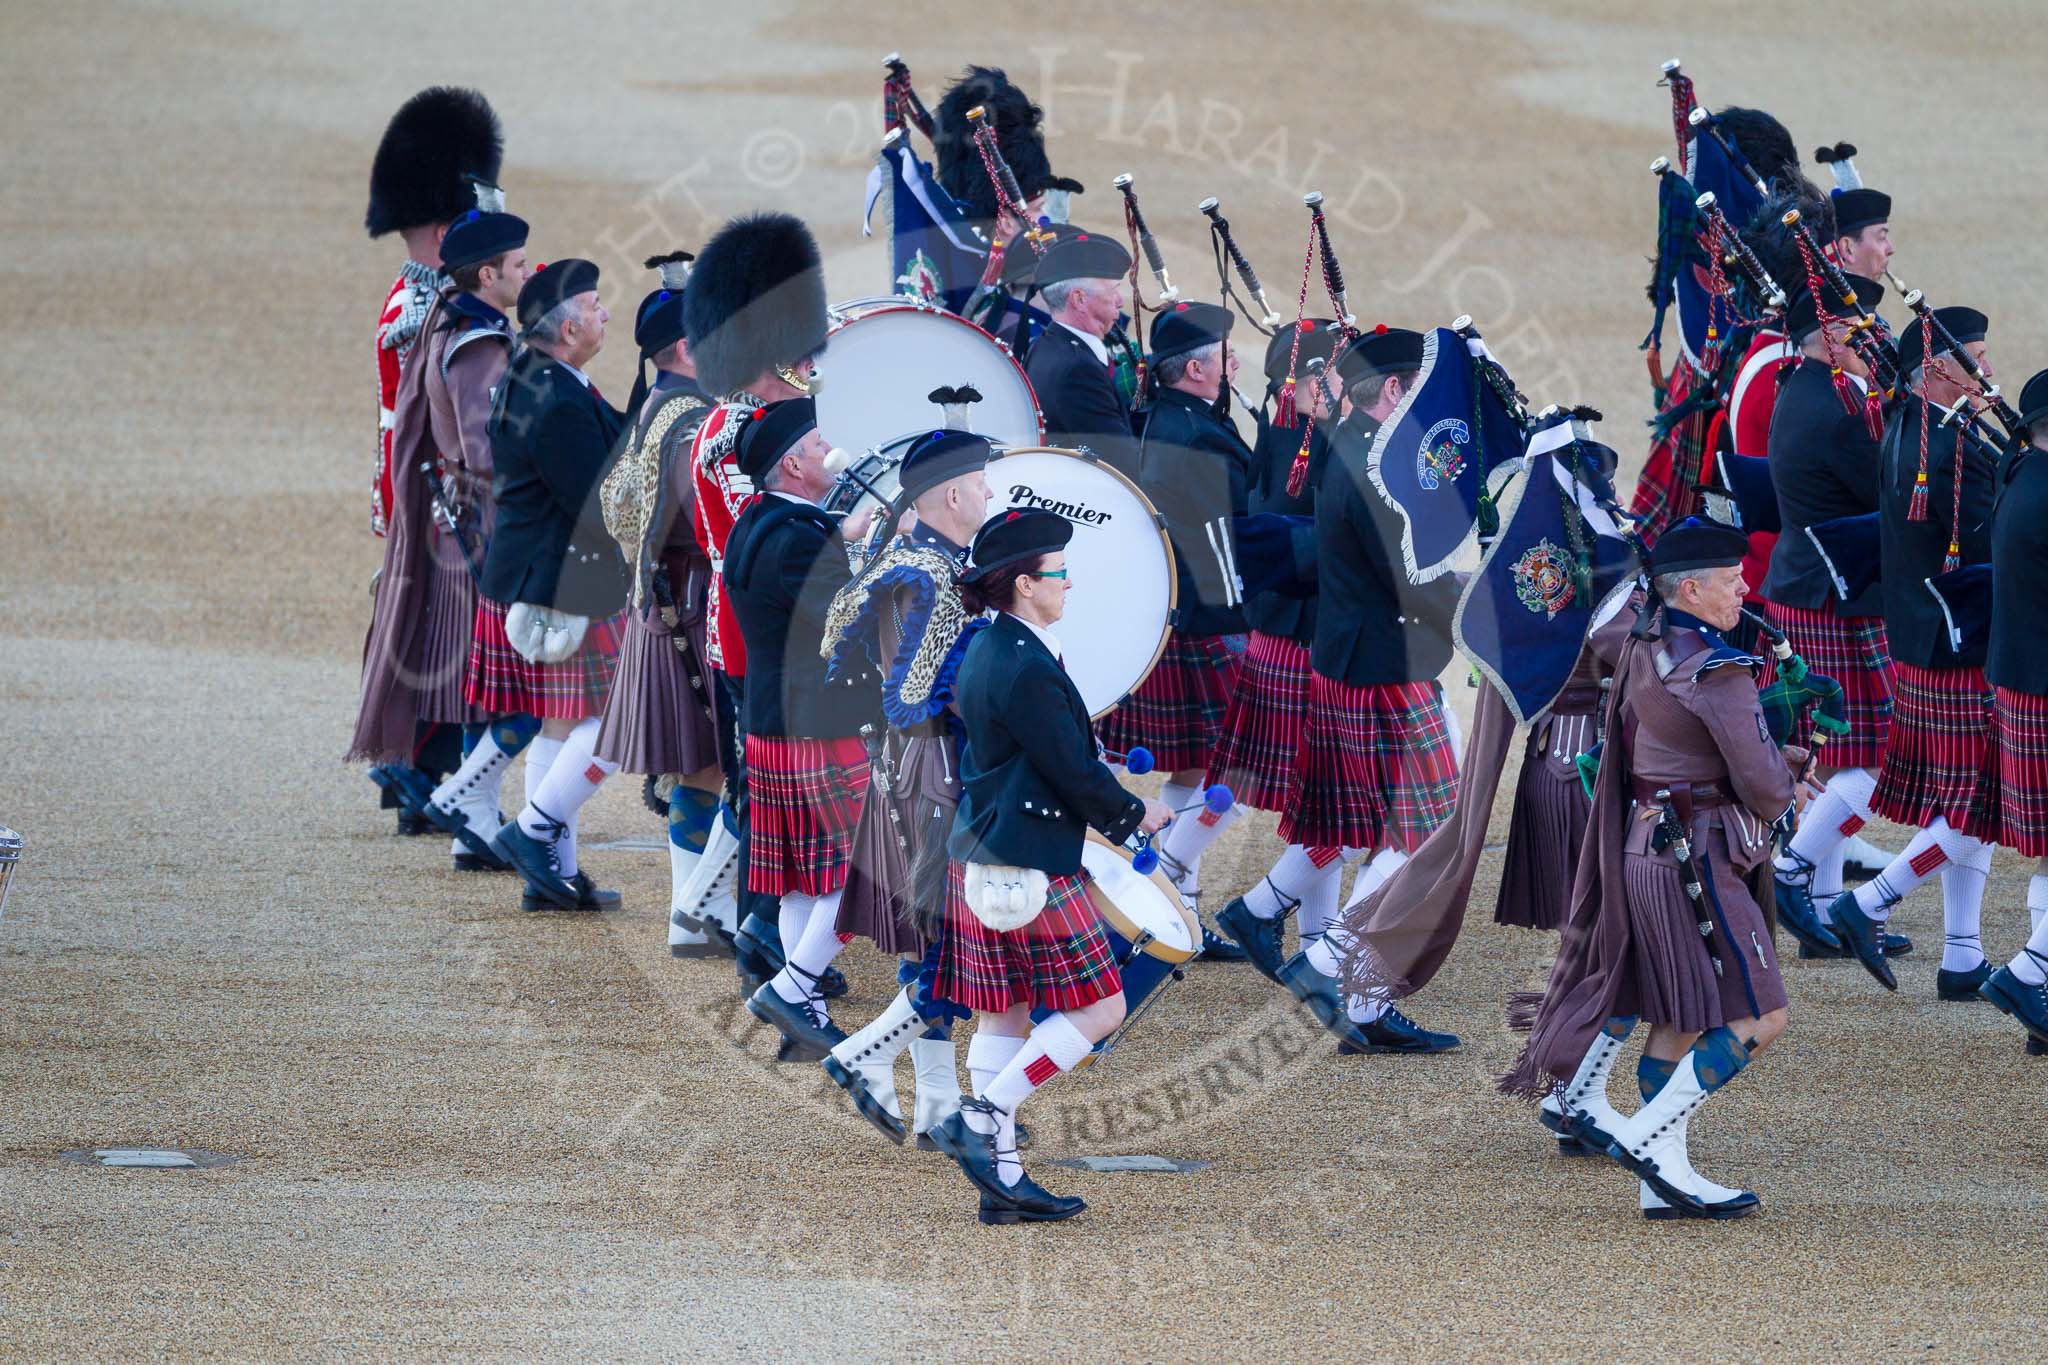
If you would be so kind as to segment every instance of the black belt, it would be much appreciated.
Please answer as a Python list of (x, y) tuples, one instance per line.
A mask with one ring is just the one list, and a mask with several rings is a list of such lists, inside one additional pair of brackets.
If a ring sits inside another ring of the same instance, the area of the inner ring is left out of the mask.
[(1666, 792), (1674, 812), (1682, 823), (1690, 825), (1696, 811), (1733, 804), (1731, 795), (1716, 782), (1655, 781), (1633, 776), (1631, 780), (1634, 800), (1639, 804), (1647, 806), (1660, 806), (1659, 792)]

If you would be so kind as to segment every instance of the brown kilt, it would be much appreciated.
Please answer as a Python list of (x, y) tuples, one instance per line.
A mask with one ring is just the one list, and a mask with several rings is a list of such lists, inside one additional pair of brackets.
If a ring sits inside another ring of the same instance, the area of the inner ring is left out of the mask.
[(998, 1013), (1020, 1004), (1051, 1009), (1078, 1009), (1123, 990), (1111, 943), (1087, 889), (1088, 873), (1050, 877), (1046, 908), (1022, 929), (1000, 933), (983, 924), (966, 904), (962, 864), (952, 862), (948, 874), (948, 905), (933, 994), (977, 1012)]
[[(1824, 766), (1877, 768), (1882, 760), (1891, 723), (1894, 690), (1893, 671), (1882, 617), (1841, 617), (1828, 608), (1814, 610), (1766, 602), (1767, 614), (1784, 632), (1789, 643), (1812, 671), (1835, 679), (1843, 685), (1849, 731), (1828, 741), (1821, 749), (1819, 760)], [(1790, 742), (1803, 746), (1811, 743), (1811, 719), (1803, 718)], [(1758, 682), (1767, 686), (1775, 671), (1768, 669)]]
[(1696, 816), (1693, 833), (1712, 932), (1703, 938), (1698, 927), (1701, 917), (1686, 895), (1679, 870), (1669, 852), (1651, 853), (1647, 846), (1653, 822), (1636, 820), (1634, 812), (1623, 866), (1632, 944), (1630, 979), (1613, 1011), (1688, 1032), (1702, 1031), (1785, 1007), (1787, 998), (1772, 928), (1743, 878), (1726, 857), (1728, 838), (1721, 827), (1722, 813), (1708, 810)]
[(652, 775), (693, 773), (719, 765), (712, 675), (704, 663), (702, 624), (689, 626), (684, 637), (691, 653), (685, 656), (668, 630), (650, 622), (655, 609), (651, 604), (644, 612), (632, 614), (624, 627), (616, 675), (607, 700), (595, 752), (598, 757), (618, 764), (626, 772)]
[(467, 701), (489, 715), (528, 714), (543, 718), (581, 719), (601, 715), (615, 669), (625, 611), (603, 620), (592, 620), (578, 652), (560, 663), (537, 663), (526, 660), (511, 645), (505, 631), (507, 606), (478, 596), (466, 689)]
[(1157, 665), (1125, 702), (1095, 724), (1098, 738), (1107, 749), (1124, 753), (1139, 745), (1151, 752), (1158, 770), (1165, 773), (1207, 767), (1221, 733), (1245, 646), (1245, 637), (1239, 635), (1191, 636), (1172, 631)]
[(752, 735), (745, 737), (745, 764), (748, 792), (749, 890), (774, 897), (791, 893), (824, 896), (844, 886), (853, 831), (870, 783), (866, 747), (858, 737), (821, 739)]
[(1291, 786), (1311, 670), (1308, 648), (1287, 638), (1256, 631), (1252, 633), (1204, 783), (1229, 785), (1238, 805), (1277, 812), (1285, 807)]
[(1991, 807), (1986, 824), (1978, 836), (2001, 844), (2028, 857), (2048, 857), (2048, 696), (1996, 687), (1991, 742), (1987, 755), (1987, 797)]
[(458, 543), (437, 529), (433, 562), (426, 605), (426, 624), (421, 636), (420, 718), (425, 721), (464, 725), (480, 723), (487, 717), (467, 701), (466, 690), (478, 597), (473, 575), (464, 562)]
[(1895, 661), (1895, 699), (1890, 731), (1871, 805), (1878, 814), (1911, 828), (1923, 828), (1939, 816), (1956, 829), (1975, 834), (1985, 826), (1988, 794), (1985, 774), (1994, 695), (1980, 668), (1927, 669)]
[(869, 790), (852, 838), (851, 855), (837, 921), (838, 931), (867, 937), (885, 953), (921, 956), (945, 919), (948, 892), (946, 845), (961, 792), (956, 742), (947, 734), (908, 734), (891, 728), (883, 738), (883, 752), (871, 775)]
[(1494, 915), (1496, 923), (1546, 930), (1560, 929), (1569, 910), (1579, 854), (1592, 809), (1577, 772), (1575, 757), (1595, 744), (1595, 717), (1589, 714), (1552, 714), (1530, 734), (1514, 798), (1500, 888)]
[(1312, 847), (1395, 848), (1412, 853), (1454, 809), (1458, 783), (1457, 760), (1451, 746), (1438, 685), (1433, 680), (1357, 687), (1312, 673), (1288, 802), (1278, 830), (1283, 841)]

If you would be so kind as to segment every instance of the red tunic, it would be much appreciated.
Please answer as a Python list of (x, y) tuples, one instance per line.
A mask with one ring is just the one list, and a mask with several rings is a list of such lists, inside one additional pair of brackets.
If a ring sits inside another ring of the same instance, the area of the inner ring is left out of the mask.
[(711, 564), (712, 573), (707, 598), (706, 651), (710, 665), (730, 677), (744, 677), (746, 664), (744, 643), (736, 616), (723, 590), (724, 547), (737, 519), (757, 494), (752, 481), (738, 469), (734, 446), (739, 417), (755, 404), (741, 395), (741, 401), (722, 403), (713, 409), (700, 426), (690, 451), (695, 492), (693, 516), (698, 542)]
[[(1741, 365), (1731, 394), (1729, 427), (1735, 453), (1758, 456), (1768, 455), (1770, 422), (1775, 408), (1781, 362), (1798, 355), (1783, 333), (1764, 329), (1758, 332)], [(1757, 591), (1767, 575), (1776, 533), (1754, 532), (1749, 534), (1750, 549), (1742, 564), (1750, 600), (1757, 600)]]
[(391, 460), (396, 417), (396, 401), (401, 369), (442, 282), (438, 269), (407, 259), (387, 295), (376, 331), (376, 353), (379, 387), (379, 435), (373, 471), (370, 529), (380, 538), (387, 532), (392, 504)]

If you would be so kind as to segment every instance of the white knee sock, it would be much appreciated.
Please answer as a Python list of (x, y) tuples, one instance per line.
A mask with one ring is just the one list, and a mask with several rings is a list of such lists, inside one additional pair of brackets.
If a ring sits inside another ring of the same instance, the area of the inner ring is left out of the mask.
[(814, 897), (804, 893), (790, 892), (781, 896), (778, 923), (778, 934), (785, 961), (793, 954), (803, 937), (816, 902)]
[(1937, 817), (1928, 827), (1918, 832), (1909, 843), (1876, 878), (1858, 888), (1854, 894), (1857, 906), (1873, 920), (1881, 922), (1888, 918), (1891, 907), (1913, 891), (1947, 863), (1973, 857), (1982, 842), (1952, 829), (1943, 817)]
[(1357, 875), (1350, 896), (1344, 905), (1347, 911), (1360, 903), (1388, 881), (1408, 859), (1407, 853), (1391, 848), (1386, 848), (1379, 851)]
[(1373, 1022), (1383, 1015), (1390, 1006), (1391, 1000), (1384, 994), (1377, 991), (1368, 995), (1346, 995), (1346, 1015), (1354, 1022), (1362, 1024)]
[[(1173, 830), (1182, 820), (1191, 818), (1194, 812), (1189, 812), (1185, 815), (1175, 814), (1173, 825), (1164, 833), (1155, 838), (1154, 847), (1162, 856), (1162, 868), (1179, 889), (1186, 893), (1192, 893), (1198, 885), (1195, 877), (1196, 869), (1179, 864), (1172, 854), (1169, 845)], [(1201, 795), (1200, 789), (1167, 780), (1162, 785), (1159, 800), (1177, 813), (1182, 807), (1198, 802)]]
[(577, 870), (576, 816), (579, 810), (619, 765), (595, 757), (593, 751), (601, 724), (595, 716), (581, 721), (562, 744), (538, 790), (533, 793), (518, 817), (520, 828), (532, 837), (547, 839), (558, 824), (564, 827), (555, 839), (562, 877), (573, 877)]
[(1002, 1036), (977, 1029), (968, 1045), (966, 1061), (973, 1093), (981, 1095), (1024, 1046), (1025, 1038)]
[(564, 743), (562, 740), (546, 736), (537, 736), (526, 749), (523, 777), (524, 785), (523, 792), (526, 803), (530, 803), (542, 785)]
[(1848, 840), (1818, 860), (1809, 890), (1813, 903), (1820, 909), (1823, 922), (1827, 920), (1826, 905), (1842, 893), (1845, 881), (1845, 866), (1848, 850)]
[(800, 937), (786, 951), (786, 965), (773, 980), (777, 993), (792, 1002), (802, 999), (814, 988), (813, 982), (826, 971), (851, 937), (835, 929), (841, 892), (835, 891), (814, 899)]
[(1336, 917), (1339, 897), (1342, 890), (1342, 864), (1334, 861), (1323, 871), (1323, 875), (1310, 885), (1302, 897), (1296, 918), (1298, 932), (1305, 943), (1323, 935), (1331, 921)]
[(1288, 845), (1262, 881), (1244, 894), (1247, 910), (1260, 919), (1276, 919), (1286, 910), (1305, 903), (1312, 889), (1326, 881), (1334, 881), (1341, 872), (1341, 863), (1331, 850), (1322, 851), (1331, 855), (1320, 867), (1315, 858), (1303, 845)]
[(1336, 978), (1340, 974), (1342, 959), (1349, 946), (1349, 935), (1342, 929), (1331, 925), (1312, 942), (1305, 942), (1302, 952), (1309, 965), (1325, 976)]
[(1870, 802), (1875, 790), (1876, 775), (1866, 768), (1842, 769), (1831, 778), (1820, 795), (1809, 804), (1786, 853), (1779, 855), (1773, 866), (1781, 873), (1796, 873), (1807, 863), (1819, 865), (1823, 859), (1841, 849), (1845, 841), (1872, 817)]
[[(999, 1155), (999, 1174), (1006, 1184), (1015, 1184), (1024, 1172), (1015, 1158), (1014, 1116), (1021, 1103), (1054, 1075), (1070, 1070), (1088, 1055), (1093, 1045), (1066, 1012), (1054, 1013), (1036, 1025), (1010, 1062), (978, 1094), (998, 1109), (995, 1133)], [(969, 1126), (986, 1134), (988, 1116), (966, 1111)]]
[(1203, 854), (1241, 815), (1242, 807), (1234, 805), (1220, 814), (1203, 807), (1176, 815), (1163, 836), (1163, 853), (1185, 869), (1181, 881), (1183, 890), (1192, 891), (1199, 886), (1199, 867)]
[(1980, 842), (1974, 850), (1943, 867), (1941, 873), (1944, 906), (1945, 938), (1942, 967), (1952, 971), (1971, 971), (1985, 961), (1981, 941), (1981, 906), (1992, 858), (1992, 847)]
[(2037, 875), (2030, 880), (2029, 907), (2035, 914), (2034, 928), (2026, 947), (2009, 962), (2009, 968), (2023, 983), (2039, 986), (2048, 980), (2048, 884), (2048, 878)]

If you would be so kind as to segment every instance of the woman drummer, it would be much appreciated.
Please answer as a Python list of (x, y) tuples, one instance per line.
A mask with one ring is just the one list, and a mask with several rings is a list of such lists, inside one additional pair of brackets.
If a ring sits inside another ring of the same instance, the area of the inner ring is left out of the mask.
[[(973, 586), (997, 616), (969, 644), (957, 676), (956, 697), (965, 730), (961, 797), (950, 841), (949, 899), (934, 993), (980, 1014), (968, 1061), (976, 1077), (994, 1073), (932, 1136), (981, 1191), (980, 1220), (985, 1223), (1064, 1220), (1086, 1207), (1080, 1198), (1053, 1196), (1025, 1175), (1015, 1150), (1016, 1111), (1025, 1098), (1056, 1074), (1076, 1067), (1124, 1018), (1122, 983), (1104, 928), (1087, 894), (1080, 853), (1090, 824), (1117, 845), (1137, 831), (1156, 832), (1172, 818), (1166, 805), (1127, 793), (1098, 755), (1088, 710), (1062, 665), (1059, 642), (1049, 629), (1063, 614), (1067, 587), (1064, 549), (1072, 534), (1071, 522), (1052, 512), (1013, 509), (984, 524), (972, 544)], [(1051, 1011), (1034, 1027), (1033, 1007)]]

